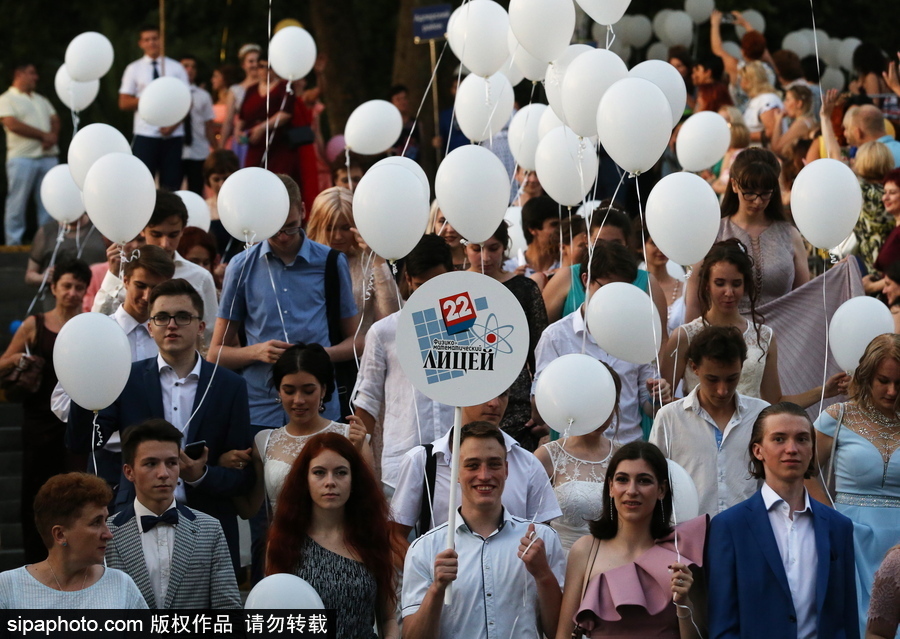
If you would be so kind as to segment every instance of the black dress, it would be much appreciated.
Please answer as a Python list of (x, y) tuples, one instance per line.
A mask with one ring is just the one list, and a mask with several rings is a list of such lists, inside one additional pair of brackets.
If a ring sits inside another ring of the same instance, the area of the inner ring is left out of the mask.
[(522, 447), (532, 452), (536, 450), (539, 439), (525, 425), (531, 418), (531, 389), (535, 367), (535, 350), (542, 334), (548, 325), (548, 318), (540, 289), (534, 281), (522, 275), (516, 275), (503, 283), (513, 294), (522, 306), (528, 322), (529, 332), (529, 349), (525, 365), (510, 389), (509, 402), (505, 415), (501, 423), (501, 429), (518, 441)]

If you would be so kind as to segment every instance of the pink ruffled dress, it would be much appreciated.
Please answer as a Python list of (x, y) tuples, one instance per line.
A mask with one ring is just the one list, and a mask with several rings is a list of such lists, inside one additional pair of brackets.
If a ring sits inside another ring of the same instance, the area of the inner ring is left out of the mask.
[(634, 561), (595, 576), (588, 584), (581, 606), (573, 621), (587, 631), (586, 636), (627, 639), (656, 637), (676, 639), (680, 637), (676, 608), (672, 601), (671, 582), (668, 566), (679, 561), (675, 546), (676, 533), (682, 563), (692, 566), (702, 567), (708, 524), (708, 518), (704, 515), (679, 524), (673, 533), (658, 540), (655, 545)]

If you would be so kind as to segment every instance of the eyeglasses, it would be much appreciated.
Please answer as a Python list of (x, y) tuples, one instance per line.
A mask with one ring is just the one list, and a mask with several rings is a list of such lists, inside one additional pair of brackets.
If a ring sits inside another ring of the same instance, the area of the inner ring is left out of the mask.
[(760, 200), (767, 201), (771, 199), (773, 195), (773, 190), (761, 192), (741, 191), (741, 194), (744, 200), (748, 202), (754, 202)]
[(156, 326), (168, 326), (171, 320), (174, 319), (177, 326), (186, 326), (190, 324), (193, 319), (202, 319), (198, 316), (194, 316), (187, 312), (178, 312), (173, 315), (166, 313), (160, 313), (150, 318)]
[(302, 228), (299, 224), (296, 226), (284, 227), (278, 231), (275, 235), (283, 234), (287, 236), (293, 236), (299, 234)]

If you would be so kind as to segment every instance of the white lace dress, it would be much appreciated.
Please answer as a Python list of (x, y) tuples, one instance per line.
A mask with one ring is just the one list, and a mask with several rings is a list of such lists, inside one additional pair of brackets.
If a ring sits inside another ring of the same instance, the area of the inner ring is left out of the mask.
[[(767, 357), (768, 348), (772, 338), (772, 329), (764, 324), (759, 326), (759, 338), (753, 323), (748, 321), (743, 337), (747, 347), (747, 357), (743, 365), (737, 392), (743, 395), (755, 398), (761, 398), (761, 385)], [(707, 326), (702, 317), (683, 325), (688, 338), (688, 344), (682, 344), (678, 347), (686, 351), (691, 340)], [(683, 376), (683, 388), (685, 396), (697, 386), (699, 380), (687, 363)]]
[(287, 432), (286, 427), (260, 431), (255, 438), (255, 444), (263, 460), (266, 495), (273, 510), (286, 478), (292, 467), (293, 463), (300, 453), (308, 440), (315, 435), (332, 432), (348, 436), (350, 425), (336, 422), (330, 422), (326, 427), (312, 434), (300, 436), (294, 436)]
[(602, 511), (602, 496), (604, 479), (612, 453), (612, 446), (609, 454), (604, 460), (597, 462), (582, 460), (572, 455), (564, 449), (566, 438), (546, 444), (546, 448), (551, 460), (554, 472), (552, 480), (554, 491), (563, 515), (551, 521), (552, 527), (557, 531), (564, 550), (568, 551), (576, 540), (589, 533), (588, 525), (590, 521), (599, 519)]

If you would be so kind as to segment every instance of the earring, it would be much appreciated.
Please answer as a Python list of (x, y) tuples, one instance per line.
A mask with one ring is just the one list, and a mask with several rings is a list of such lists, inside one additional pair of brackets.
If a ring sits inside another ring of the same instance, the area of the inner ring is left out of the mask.
[(662, 519), (664, 523), (668, 523), (666, 520), (665, 511), (663, 501), (662, 499), (659, 499), (658, 502), (660, 509)]
[(65, 541), (63, 541), (62, 544), (63, 547), (67, 547), (68, 545), (69, 544)]
[(282, 402), (282, 400), (280, 396), (276, 397), (275, 400), (274, 400), (276, 404), (281, 404)]
[(319, 410), (318, 408), (319, 413), (320, 413), (324, 412), (325, 408), (325, 404), (324, 399), (320, 401)]

